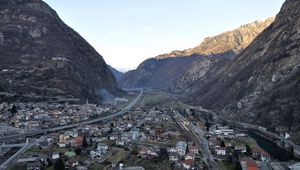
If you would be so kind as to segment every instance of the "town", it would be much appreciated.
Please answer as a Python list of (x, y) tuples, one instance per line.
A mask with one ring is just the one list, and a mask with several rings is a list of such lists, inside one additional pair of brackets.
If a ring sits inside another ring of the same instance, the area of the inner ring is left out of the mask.
[[(214, 122), (212, 116), (201, 116), (196, 110), (189, 108), (179, 108), (161, 105), (141, 105), (146, 101), (145, 97), (134, 107), (120, 115), (97, 123), (85, 124), (79, 124), (83, 122), (111, 114), (118, 110), (114, 107), (106, 105), (102, 106), (87, 103), (80, 105), (64, 104), (22, 103), (14, 104), (2, 103), (0, 108), (2, 112), (1, 116), (2, 136), (8, 136), (12, 133), (24, 133), (61, 126), (78, 123), (80, 126), (54, 131), (46, 134), (34, 136), (26, 140), (24, 138), (19, 140), (13, 139), (1, 145), (1, 164), (4, 164), (17, 153), (19, 155), (9, 163), (6, 168), (13, 170), (26, 169), (26, 170), (77, 169), (81, 170), (90, 169), (126, 169), (130, 170), (157, 169), (238, 169), (246, 170), (251, 169), (291, 169), (299, 167), (299, 163), (293, 162), (281, 163), (263, 148), (252, 138), (248, 134), (228, 125), (224, 125)], [(16, 141), (22, 144), (17, 145)]]

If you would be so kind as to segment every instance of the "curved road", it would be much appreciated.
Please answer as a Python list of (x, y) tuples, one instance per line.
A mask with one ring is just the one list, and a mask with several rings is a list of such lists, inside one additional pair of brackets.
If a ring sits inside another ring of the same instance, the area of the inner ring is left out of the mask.
[(137, 104), (141, 99), (143, 94), (143, 90), (141, 88), (139, 95), (128, 105), (120, 111), (117, 112), (108, 116), (103, 117), (91, 120), (84, 121), (82, 122), (69, 125), (60, 126), (48, 129), (45, 129), (27, 133), (26, 134), (22, 134), (12, 135), (8, 136), (0, 137), (0, 142), (13, 141), (14, 141), (19, 138), (23, 138), (30, 137), (56, 131), (61, 130), (73, 128), (83, 125), (86, 125), (96, 123), (102, 121), (109, 120), (115, 117), (120, 116), (124, 114)]

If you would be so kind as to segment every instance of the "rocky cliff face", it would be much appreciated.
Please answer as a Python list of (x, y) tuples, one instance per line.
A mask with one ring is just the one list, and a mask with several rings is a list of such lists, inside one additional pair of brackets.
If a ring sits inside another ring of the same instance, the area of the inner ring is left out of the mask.
[(147, 60), (140, 64), (138, 68), (135, 70), (127, 72), (121, 79), (119, 83), (121, 87), (130, 88), (142, 88), (159, 89), (168, 90), (174, 83), (178, 79), (180, 75), (184, 73), (192, 63), (202, 56), (196, 55), (192, 56), (188, 56), (172, 58), (158, 59), (152, 58)]
[(116, 80), (119, 81), (122, 77), (124, 74), (125, 73), (123, 73), (109, 65), (108, 66), (109, 68), (113, 74)]
[(241, 53), (231, 61), (221, 68), (215, 78), (199, 88), (192, 102), (221, 112), (219, 113), (225, 117), (234, 120), (239, 118), (244, 121), (255, 124), (262, 125), (274, 130), (277, 127), (282, 126), (288, 128), (295, 140), (300, 136), (300, 75), (300, 60), (299, 56), (300, 52), (300, 1), (292, 0), (287, 0), (273, 23), (262, 33)]
[(120, 85), (123, 87), (141, 87), (161, 89), (179, 93), (184, 92), (191, 92), (195, 90), (194, 86), (198, 87), (201, 84), (210, 80), (210, 76), (205, 76), (212, 71), (216, 71), (220, 68), (243, 49), (265, 28), (274, 20), (274, 18), (270, 18), (265, 21), (259, 21), (241, 26), (241, 27), (232, 31), (229, 31), (214, 37), (207, 38), (197, 47), (181, 51), (174, 51), (168, 54), (163, 54), (151, 59), (145, 61), (135, 70), (126, 73), (120, 81)]
[(55, 11), (50, 8), (47, 4), (40, 0), (0, 0), (0, 83), (0, 88), (1, 100), (53, 100), (67, 98), (85, 100), (88, 98), (90, 101), (101, 102), (101, 93), (104, 91), (117, 95), (120, 91), (117, 87), (117, 83), (102, 57), (77, 33), (61, 21)]

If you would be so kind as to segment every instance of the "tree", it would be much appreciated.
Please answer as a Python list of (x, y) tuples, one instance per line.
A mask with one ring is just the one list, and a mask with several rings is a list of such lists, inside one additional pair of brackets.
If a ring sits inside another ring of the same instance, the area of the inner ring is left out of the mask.
[(47, 163), (47, 166), (50, 167), (51, 167), (53, 163), (52, 162), (50, 158), (48, 158), (46, 159)]
[(206, 120), (205, 124), (207, 132), (208, 130), (209, 132), (210, 125), (208, 120)]
[(60, 158), (56, 160), (54, 166), (54, 170), (65, 170), (65, 168), (64, 161)]
[(246, 152), (248, 155), (252, 155), (252, 151), (251, 147), (247, 144), (246, 145)]
[(10, 110), (10, 111), (12, 114), (16, 114), (18, 111), (17, 107), (14, 105), (13, 105)]
[(88, 144), (85, 136), (84, 135), (82, 143), (82, 147), (87, 148), (88, 146)]
[(80, 155), (81, 151), (81, 149), (79, 148), (77, 148), (73, 151), (77, 154), (75, 155)]
[(220, 146), (222, 147), (226, 147), (225, 143), (222, 139)]
[(89, 141), (91, 147), (92, 145), (93, 147), (93, 141), (91, 137)]

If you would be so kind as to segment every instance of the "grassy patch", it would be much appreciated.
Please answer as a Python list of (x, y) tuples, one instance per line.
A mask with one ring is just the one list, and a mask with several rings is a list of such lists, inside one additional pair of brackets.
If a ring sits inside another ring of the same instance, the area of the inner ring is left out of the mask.
[(170, 163), (166, 160), (165, 160), (161, 162), (150, 160), (144, 160), (140, 162), (140, 165), (144, 167), (144, 168), (148, 170), (148, 169), (151, 170), (172, 170)]
[(144, 96), (142, 102), (144, 103), (142, 104), (149, 105), (156, 105), (162, 103), (164, 101), (170, 100), (169, 99), (169, 97), (165, 95), (159, 94), (148, 94)]
[(32, 155), (33, 155), (37, 153), (41, 153), (42, 151), (42, 149), (35, 147), (36, 148), (32, 148), (26, 151), (22, 156), (22, 158), (27, 158), (31, 156)]
[(226, 161), (219, 161), (217, 162), (219, 166), (220, 166), (222, 170), (234, 170), (235, 168), (235, 166), (233, 164)]
[(92, 164), (88, 167), (88, 170), (100, 170), (104, 169), (105, 166), (96, 162)]
[(50, 166), (52, 167), (46, 167), (45, 170), (54, 170), (54, 166)]
[(110, 163), (117, 162), (118, 162), (122, 160), (122, 159), (127, 157), (130, 152), (129, 151), (125, 151), (124, 149), (117, 148), (113, 148), (117, 151), (110, 157), (109, 157), (107, 161), (112, 162)]

